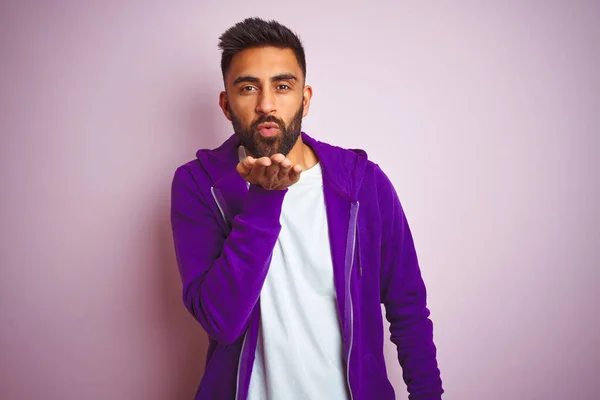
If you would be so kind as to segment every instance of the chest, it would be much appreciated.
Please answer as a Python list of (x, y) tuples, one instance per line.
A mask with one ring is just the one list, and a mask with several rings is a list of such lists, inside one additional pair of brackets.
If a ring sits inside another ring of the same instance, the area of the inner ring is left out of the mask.
[(316, 291), (320, 294), (332, 294), (334, 290), (333, 283), (333, 267), (329, 237), (327, 216), (322, 189), (316, 188), (307, 188), (303, 190), (288, 193), (284, 201), (280, 221), (282, 227), (273, 254), (268, 279), (274, 281), (297, 287), (301, 290)]

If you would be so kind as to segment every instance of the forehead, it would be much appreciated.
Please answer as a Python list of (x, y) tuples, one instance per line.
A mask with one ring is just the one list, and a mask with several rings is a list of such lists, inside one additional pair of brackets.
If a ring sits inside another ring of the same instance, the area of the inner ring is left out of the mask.
[(232, 82), (238, 77), (244, 75), (253, 76), (262, 79), (268, 79), (269, 77), (284, 73), (292, 73), (300, 79), (301, 73), (301, 68), (292, 49), (286, 48), (282, 49), (268, 46), (270, 47), (251, 48), (243, 50), (236, 54), (232, 59), (227, 78), (228, 82)]

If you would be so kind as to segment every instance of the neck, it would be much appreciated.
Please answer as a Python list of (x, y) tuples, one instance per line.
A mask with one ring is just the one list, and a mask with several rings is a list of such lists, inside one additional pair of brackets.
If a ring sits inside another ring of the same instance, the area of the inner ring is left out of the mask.
[(291, 161), (292, 165), (300, 164), (305, 171), (311, 168), (317, 164), (319, 160), (317, 156), (311, 147), (305, 144), (302, 140), (302, 136), (300, 135), (289, 153), (288, 152), (287, 158)]

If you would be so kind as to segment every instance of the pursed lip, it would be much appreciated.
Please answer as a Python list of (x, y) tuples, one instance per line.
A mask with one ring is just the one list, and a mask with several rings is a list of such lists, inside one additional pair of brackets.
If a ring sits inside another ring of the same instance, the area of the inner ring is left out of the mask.
[(260, 135), (265, 138), (268, 138), (277, 136), (280, 132), (279, 125), (273, 122), (266, 122), (258, 125), (257, 130)]
[(275, 128), (275, 129), (279, 128), (278, 124), (277, 124), (273, 122), (265, 122), (267, 123), (262, 123), (258, 125), (257, 129), (259, 130), (264, 129), (268, 129)]

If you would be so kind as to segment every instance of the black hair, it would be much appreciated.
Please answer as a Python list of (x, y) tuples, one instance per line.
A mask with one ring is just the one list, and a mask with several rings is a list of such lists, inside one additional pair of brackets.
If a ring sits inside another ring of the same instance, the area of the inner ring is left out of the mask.
[(285, 26), (274, 20), (268, 21), (258, 18), (247, 18), (231, 27), (219, 37), (219, 47), (222, 51), (221, 60), (221, 68), (224, 80), (231, 64), (233, 56), (244, 49), (272, 46), (283, 49), (288, 48), (293, 51), (304, 75), (306, 78), (306, 65), (305, 54), (303, 46), (298, 35)]

